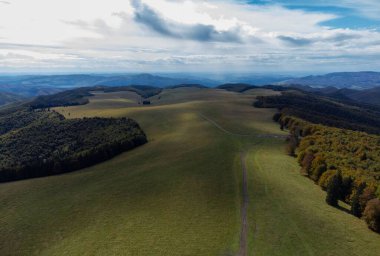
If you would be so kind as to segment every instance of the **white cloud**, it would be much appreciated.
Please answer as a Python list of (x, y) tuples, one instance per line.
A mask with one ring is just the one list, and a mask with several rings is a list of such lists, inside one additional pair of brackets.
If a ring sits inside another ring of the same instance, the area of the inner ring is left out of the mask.
[[(380, 1), (378, 0), (332, 0), (327, 3), (330, 5), (334, 5), (340, 7), (344, 7), (353, 9), (357, 12), (362, 16), (377, 20), (380, 20)], [(326, 2), (322, 2), (322, 4), (326, 4)]]
[[(112, 0), (104, 1), (82, 0), (15, 0), (11, 3), (0, 7), (0, 67), (26, 68), (35, 65), (44, 68), (52, 67), (66, 69), (106, 71), (121, 70), (153, 70), (220, 69), (255, 70), (271, 68), (278, 70), (320, 67), (324, 65), (336, 68), (336, 62), (343, 66), (348, 65), (341, 59), (349, 59), (352, 67), (363, 68), (370, 64), (375, 68), (379, 68), (377, 60), (371, 57), (380, 52), (379, 46), (380, 38), (379, 32), (371, 30), (332, 29), (318, 24), (337, 17), (330, 14), (287, 9), (279, 5), (258, 6), (228, 1), (212, 1), (190, 0), (179, 1), (159, 0)], [(363, 0), (368, 6), (373, 1)], [(365, 57), (369, 61), (363, 65)]]

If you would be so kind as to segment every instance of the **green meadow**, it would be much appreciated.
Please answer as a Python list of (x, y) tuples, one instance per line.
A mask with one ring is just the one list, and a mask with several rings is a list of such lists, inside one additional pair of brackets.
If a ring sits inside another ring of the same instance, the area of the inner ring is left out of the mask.
[(68, 118), (95, 117), (129, 117), (135, 119), (147, 134), (149, 143), (98, 165), (79, 171), (62, 175), (0, 184), (0, 255), (236, 255), (239, 248), (241, 223), (242, 179), (241, 152), (246, 152), (249, 194), (248, 223), (249, 227), (248, 242), (249, 255), (378, 255), (380, 251), (380, 236), (368, 230), (364, 222), (344, 212), (328, 206), (324, 201), (324, 192), (310, 181), (299, 174), (299, 168), (295, 160), (285, 154), (283, 139), (261, 138), (256, 135), (285, 135), (271, 119), (276, 110), (254, 108), (252, 104), (256, 96), (276, 94), (268, 90), (254, 90), (241, 94), (212, 89), (181, 88), (164, 90), (161, 94), (151, 98), (151, 106), (138, 105), (139, 96), (133, 93), (98, 93), (90, 99), (90, 103), (82, 106), (55, 108)]

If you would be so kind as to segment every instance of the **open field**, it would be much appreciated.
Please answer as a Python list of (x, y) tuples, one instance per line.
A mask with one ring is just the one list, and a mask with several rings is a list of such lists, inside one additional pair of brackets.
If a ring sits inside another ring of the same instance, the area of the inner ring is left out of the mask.
[[(327, 206), (324, 201), (324, 193), (309, 180), (299, 175), (295, 160), (285, 155), (282, 141), (269, 138), (257, 138), (258, 134), (284, 134), (272, 120), (273, 110), (252, 108), (252, 103), (257, 92), (238, 94), (220, 90), (183, 88), (171, 90), (164, 90), (162, 94), (152, 97), (152, 106), (139, 106), (137, 96), (114, 93), (109, 95), (97, 94), (88, 105), (56, 109), (69, 118), (89, 116), (116, 117), (126, 116), (135, 119), (147, 134), (150, 143), (137, 149), (85, 170), (58, 176), (0, 184), (0, 255), (236, 255), (239, 249), (241, 223), (242, 181), (241, 152), (245, 152), (249, 194), (248, 217), (248, 255), (377, 255), (380, 250), (380, 237), (368, 230), (363, 222), (343, 212)], [(226, 133), (202, 116), (205, 116), (231, 133)], [(243, 138), (237, 134), (253, 134)]]

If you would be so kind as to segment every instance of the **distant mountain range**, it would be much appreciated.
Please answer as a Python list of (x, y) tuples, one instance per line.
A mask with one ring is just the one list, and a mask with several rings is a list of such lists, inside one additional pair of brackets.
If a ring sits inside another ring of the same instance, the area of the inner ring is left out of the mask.
[[(140, 85), (146, 85), (160, 87), (164, 87), (173, 86), (181, 84), (202, 84), (208, 86), (213, 86), (219, 83), (208, 79), (206, 79), (173, 78), (148, 74), (122, 75), (97, 75), (86, 74), (82, 75), (66, 75), (32, 76), (10, 76), (0, 77), (0, 91), (4, 91), (9, 87), (9, 91), (13, 91), (19, 87), (21, 92), (28, 88), (39, 88), (40, 90), (43, 88), (52, 88), (63, 89), (79, 87), (86, 87), (102, 85), (107, 86), (117, 86)], [(31, 90), (30, 94), (39, 93)]]
[(199, 77), (182, 74), (171, 75), (133, 74), (106, 74), (108, 75), (94, 74), (62, 75), (34, 75), (12, 76), (0, 76), (0, 105), (7, 104), (25, 97), (32, 97), (60, 92), (64, 90), (81, 87), (102, 86), (116, 86), (147, 85), (161, 88), (188, 85), (206, 86), (213, 87), (219, 86), (221, 88), (239, 92), (248, 88), (253, 88), (258, 85), (271, 84), (301, 89), (306, 91), (320, 93), (330, 97), (357, 101), (357, 102), (380, 105), (380, 72), (342, 72), (316, 76), (311, 76), (290, 79), (284, 76), (276, 75), (260, 75), (256, 74), (248, 75), (232, 75), (227, 74), (219, 76), (215, 75), (208, 76), (204, 75)]
[(299, 78), (286, 80), (277, 84), (288, 85), (303, 85), (315, 87), (329, 87), (331, 86), (337, 88), (363, 89), (365, 89), (376, 87), (380, 87), (380, 72), (342, 72), (338, 73), (332, 73), (324, 75), (314, 76), (310, 76)]

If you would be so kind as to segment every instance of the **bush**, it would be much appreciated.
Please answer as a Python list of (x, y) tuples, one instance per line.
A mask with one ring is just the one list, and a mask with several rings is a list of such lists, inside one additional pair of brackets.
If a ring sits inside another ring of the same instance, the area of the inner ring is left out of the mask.
[(363, 213), (363, 218), (366, 222), (369, 228), (375, 231), (376, 232), (380, 233), (380, 200), (377, 198), (369, 201), (368, 202)]
[(287, 141), (288, 139), (287, 147), (286, 145), (286, 150), (287, 154), (291, 156), (295, 156), (295, 151), (298, 145), (298, 136), (294, 135), (296, 134), (292, 134), (288, 137)]
[(326, 190), (331, 180), (334, 176), (336, 173), (336, 171), (334, 170), (329, 170), (325, 172), (321, 175), (321, 176), (318, 182), (318, 185), (322, 187), (322, 189)]
[(301, 163), (302, 168), (301, 170), (301, 174), (306, 175), (304, 176), (309, 176), (310, 172), (310, 170), (312, 163), (314, 159), (314, 157), (313, 153), (309, 152), (307, 152), (304, 157)]

